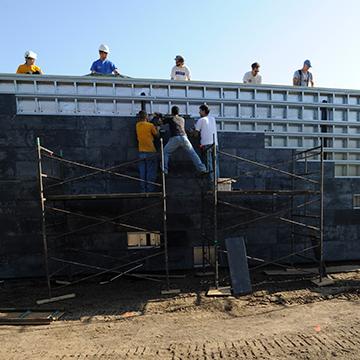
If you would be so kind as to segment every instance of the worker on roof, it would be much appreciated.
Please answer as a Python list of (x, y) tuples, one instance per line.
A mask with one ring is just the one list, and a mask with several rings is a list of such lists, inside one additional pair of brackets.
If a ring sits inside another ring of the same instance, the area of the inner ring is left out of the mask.
[(195, 125), (195, 129), (200, 136), (200, 148), (204, 156), (204, 161), (206, 166), (209, 173), (209, 178), (212, 182), (216, 177), (216, 180), (219, 176), (219, 172), (218, 163), (217, 161), (216, 168), (216, 174), (214, 173), (213, 168), (213, 146), (218, 147), (218, 143), (216, 121), (213, 116), (209, 115), (210, 111), (209, 107), (205, 104), (202, 104), (199, 108), (199, 113), (200, 117), (197, 121)]
[(25, 63), (18, 66), (16, 73), (19, 74), (43, 74), (41, 68), (36, 65), (35, 64), (37, 58), (37, 54), (31, 50), (27, 50), (24, 55), (25, 59)]
[(197, 171), (201, 174), (205, 174), (207, 173), (205, 165), (201, 161), (194, 149), (186, 134), (185, 129), (185, 121), (183, 117), (179, 116), (179, 106), (173, 106), (171, 110), (171, 116), (166, 117), (162, 120), (164, 124), (169, 124), (170, 132), (170, 138), (164, 149), (164, 173), (168, 175), (168, 164), (170, 157), (177, 149), (181, 148), (189, 155), (191, 160), (195, 166)]
[(260, 68), (260, 64), (256, 62), (251, 65), (252, 70), (245, 73), (243, 77), (243, 83), (254, 84), (254, 85), (263, 83), (262, 82), (262, 78), (260, 74), (259, 73)]
[(156, 149), (154, 145), (154, 140), (158, 133), (157, 129), (153, 124), (148, 121), (148, 116), (146, 112), (142, 110), (138, 115), (138, 121), (136, 125), (136, 131), (138, 143), (139, 159), (143, 159), (139, 163), (139, 169), (140, 179), (144, 181), (140, 182), (141, 192), (154, 192), (156, 185), (151, 184), (156, 181), (157, 176), (158, 160), (156, 156)]
[(314, 85), (313, 76), (311, 72), (309, 70), (312, 66), (310, 60), (305, 60), (302, 69), (295, 71), (293, 78), (293, 85), (296, 86), (309, 86), (310, 83), (311, 87), (315, 86)]
[(110, 52), (108, 45), (102, 44), (99, 47), (99, 59), (93, 62), (93, 63), (90, 69), (91, 73), (91, 74), (96, 75), (120, 75), (120, 74), (117, 68), (112, 62), (107, 59), (108, 55)]
[(191, 76), (190, 69), (185, 65), (185, 61), (183, 57), (179, 55), (177, 55), (174, 60), (175, 60), (175, 66), (172, 68), (171, 73), (171, 79), (174, 80), (180, 80), (184, 81), (191, 80)]

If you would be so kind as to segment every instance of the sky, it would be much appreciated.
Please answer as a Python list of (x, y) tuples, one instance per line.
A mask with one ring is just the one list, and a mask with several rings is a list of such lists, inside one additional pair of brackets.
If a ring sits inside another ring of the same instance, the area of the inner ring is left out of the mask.
[(31, 49), (38, 54), (37, 63), (47, 75), (84, 75), (88, 73), (92, 62), (98, 58), (98, 48), (101, 43), (109, 44), (110, 50), (109, 59), (115, 63), (121, 73), (135, 78), (168, 79), (175, 55), (181, 54), (192, 71), (192, 80), (241, 82), (244, 73), (250, 70), (251, 62), (259, 62), (263, 83), (287, 85), (291, 84), (294, 71), (301, 68), (305, 59), (311, 60), (315, 85), (322, 87), (360, 89), (360, 73), (358, 64), (360, 59), (359, 34), (360, 0), (320, 0), (306, 1), (284, 0), (184, 0), (180, 1), (164, 0), (108, 0), (104, 1), (82, 0), (39, 0), (32, 2), (21, 0), (1, 0), (0, 26), (1, 42), (6, 54), (1, 61), (1, 73), (14, 73), (18, 65), (23, 62), (25, 51)]

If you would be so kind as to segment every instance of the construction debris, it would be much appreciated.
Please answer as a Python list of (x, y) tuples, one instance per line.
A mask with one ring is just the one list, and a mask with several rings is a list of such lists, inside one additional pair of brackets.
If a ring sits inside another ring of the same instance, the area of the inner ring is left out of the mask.
[(320, 287), (324, 286), (333, 285), (335, 282), (336, 281), (329, 277), (325, 277), (320, 280), (319, 278), (311, 280), (311, 282)]
[[(297, 267), (295, 268), (291, 268), (271, 270), (266, 270), (263, 272), (267, 275), (271, 275), (273, 276), (280, 275), (305, 275), (313, 273), (318, 273), (318, 268), (312, 267), (307, 267), (301, 268)], [(341, 265), (337, 266), (329, 266), (326, 268), (326, 272), (329, 273), (343, 273), (347, 272), (360, 271), (360, 266), (356, 265)]]
[(169, 295), (178, 294), (180, 293), (180, 289), (169, 289), (165, 290), (162, 290), (161, 293), (163, 295)]
[(53, 302), (70, 299), (76, 297), (76, 294), (74, 293), (70, 293), (72, 294), (68, 294), (56, 297), (52, 297), (50, 298), (37, 300), (36, 303), (39, 305)]
[(53, 309), (46, 310), (32, 309), (23, 309), (9, 308), (0, 309), (0, 325), (47, 325), (63, 316), (64, 312), (59, 310)]
[(207, 291), (206, 296), (213, 297), (217, 297), (232, 296), (231, 287), (229, 286), (230, 287), (226, 287), (212, 288)]

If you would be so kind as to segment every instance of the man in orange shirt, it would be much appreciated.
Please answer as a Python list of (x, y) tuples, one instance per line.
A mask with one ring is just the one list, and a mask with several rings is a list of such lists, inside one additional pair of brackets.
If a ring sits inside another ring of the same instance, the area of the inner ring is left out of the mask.
[(19, 66), (16, 72), (18, 74), (43, 74), (41, 68), (35, 65), (35, 62), (37, 58), (37, 54), (30, 50), (25, 52), (25, 63), (20, 65)]
[(154, 145), (154, 140), (158, 133), (157, 129), (152, 123), (148, 122), (148, 117), (146, 111), (140, 111), (138, 115), (139, 119), (136, 125), (136, 131), (138, 143), (139, 158), (144, 160), (139, 162), (139, 168), (140, 178), (145, 181), (140, 182), (141, 188), (141, 192), (151, 192), (155, 191), (156, 186), (150, 182), (156, 182), (158, 163), (156, 153), (156, 149)]

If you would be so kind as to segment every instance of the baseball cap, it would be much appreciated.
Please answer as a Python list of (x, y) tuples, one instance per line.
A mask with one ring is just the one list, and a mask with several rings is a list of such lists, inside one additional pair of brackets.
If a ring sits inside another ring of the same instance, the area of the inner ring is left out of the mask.
[(177, 60), (184, 61), (184, 58), (180, 55), (176, 55), (175, 59), (173, 60)]
[(310, 60), (305, 60), (304, 63), (304, 65), (307, 65), (308, 67), (312, 67)]

